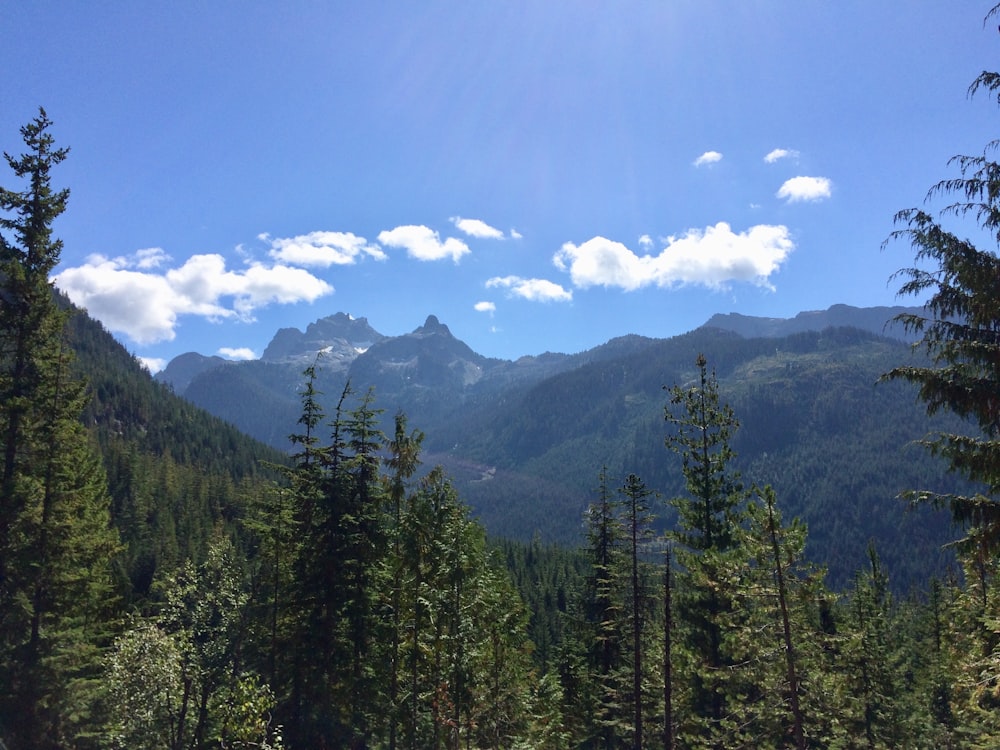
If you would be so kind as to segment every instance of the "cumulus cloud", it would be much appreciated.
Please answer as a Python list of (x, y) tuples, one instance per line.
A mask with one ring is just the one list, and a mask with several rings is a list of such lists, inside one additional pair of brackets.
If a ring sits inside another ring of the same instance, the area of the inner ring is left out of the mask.
[(547, 280), (534, 278), (528, 279), (512, 275), (504, 277), (494, 277), (486, 281), (486, 288), (502, 288), (508, 290), (508, 294), (528, 300), (545, 302), (554, 301), (570, 301), (572, 297), (572, 292), (566, 290), (560, 285)]
[(829, 198), (832, 192), (832, 183), (828, 178), (818, 177), (798, 176), (785, 181), (775, 195), (779, 198), (785, 199), (788, 203), (796, 202), (817, 201)]
[(642, 234), (638, 240), (638, 244), (645, 249), (651, 248), (654, 244), (653, 239), (647, 234)]
[(518, 240), (523, 238), (523, 235), (515, 229), (511, 228), (509, 232), (510, 239)]
[(720, 152), (710, 150), (703, 153), (693, 162), (694, 166), (699, 167), (717, 163), (724, 157)]
[(385, 260), (387, 256), (377, 245), (369, 244), (366, 239), (348, 232), (322, 231), (316, 231), (290, 238), (272, 238), (268, 235), (260, 235), (261, 239), (271, 244), (269, 255), (276, 260), (293, 265), (327, 267), (334, 265), (350, 265), (356, 263), (360, 257), (367, 255), (377, 260)]
[(782, 159), (789, 158), (798, 158), (799, 152), (795, 150), (779, 148), (776, 148), (765, 155), (764, 160), (767, 163), (774, 163)]
[(481, 301), (474, 304), (474, 309), (479, 312), (487, 312), (491, 314), (495, 312), (496, 306), (493, 302), (485, 301)]
[(477, 219), (469, 219), (458, 217), (452, 217), (451, 222), (462, 232), (471, 237), (487, 239), (504, 239), (504, 233), (500, 230), (493, 227), (481, 220)]
[(129, 257), (108, 258), (98, 255), (90, 256), (82, 266), (67, 268), (54, 277), (55, 284), (77, 305), (85, 309), (111, 330), (123, 333), (136, 343), (145, 344), (173, 340), (179, 315), (194, 315), (217, 321), (233, 318), (251, 322), (255, 310), (273, 303), (286, 304), (313, 300), (333, 292), (333, 287), (304, 270), (281, 265), (266, 266), (254, 262), (241, 271), (226, 270), (226, 260), (219, 254), (194, 255), (178, 267), (157, 274), (149, 271), (148, 256), (140, 253)]
[(553, 261), (560, 270), (568, 271), (575, 286), (582, 288), (594, 286), (615, 287), (630, 291), (649, 286), (668, 287), (683, 285), (699, 285), (720, 290), (733, 281), (746, 282), (771, 289), (770, 278), (795, 247), (788, 230), (785, 226), (757, 225), (744, 232), (734, 233), (728, 223), (721, 222), (704, 230), (690, 229), (683, 237), (666, 237), (664, 249), (657, 255), (638, 255), (623, 244), (598, 236), (579, 245), (567, 242), (554, 256)]
[(257, 359), (257, 356), (252, 349), (244, 347), (239, 348), (221, 347), (216, 352), (218, 355), (231, 360), (237, 360), (241, 361)]
[(383, 245), (405, 249), (410, 257), (424, 261), (432, 261), (450, 257), (456, 264), (462, 256), (471, 252), (464, 242), (455, 238), (448, 238), (442, 243), (437, 232), (425, 226), (419, 225), (405, 225), (380, 232), (377, 239)]

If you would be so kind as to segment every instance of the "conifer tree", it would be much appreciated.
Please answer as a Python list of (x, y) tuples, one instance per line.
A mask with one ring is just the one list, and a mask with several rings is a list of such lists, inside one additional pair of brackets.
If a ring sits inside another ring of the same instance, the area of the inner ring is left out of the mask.
[(704, 355), (696, 357), (697, 383), (687, 388), (676, 386), (670, 389), (671, 402), (665, 411), (667, 421), (676, 428), (666, 439), (667, 446), (680, 454), (688, 495), (671, 501), (678, 512), (678, 529), (671, 534), (677, 544), (675, 554), (679, 565), (676, 604), (677, 621), (685, 644), (681, 670), (691, 696), (678, 739), (684, 743), (723, 747), (730, 727), (728, 703), (740, 694), (739, 686), (732, 683), (737, 673), (730, 669), (734, 663), (732, 649), (726, 642), (726, 632), (736, 627), (741, 613), (736, 605), (739, 571), (745, 564), (745, 553), (738, 543), (738, 533), (748, 495), (732, 465), (733, 454), (729, 441), (739, 425), (731, 408), (720, 403), (717, 378), (708, 369)]
[(605, 466), (600, 473), (596, 499), (586, 513), (588, 571), (581, 594), (574, 645), (583, 653), (582, 663), (573, 667), (572, 688), (566, 695), (580, 705), (573, 707), (582, 725), (580, 731), (586, 739), (593, 738), (603, 750), (619, 747), (619, 738), (628, 719), (628, 711), (622, 700), (619, 685), (626, 636), (624, 618), (625, 602), (621, 596), (626, 578), (623, 557), (626, 532), (618, 513), (619, 500), (608, 485), (607, 470)]
[(900, 688), (893, 662), (894, 652), (892, 613), (887, 574), (873, 546), (869, 546), (869, 567), (857, 574), (849, 604), (850, 630), (845, 648), (851, 694), (855, 696), (854, 709), (846, 717), (852, 723), (851, 735), (864, 741), (867, 748), (906, 746), (898, 704)]
[(105, 641), (113, 612), (110, 562), (117, 549), (117, 535), (111, 530), (106, 475), (79, 420), (85, 401), (85, 388), (71, 373), (71, 353), (64, 339), (67, 314), (57, 306), (49, 276), (59, 259), (62, 243), (53, 237), (52, 224), (65, 208), (69, 190), (52, 190), (50, 170), (65, 159), (69, 150), (55, 148), (47, 115), (41, 108), (37, 117), (20, 131), (28, 151), (19, 158), (3, 155), (15, 176), (28, 182), (22, 191), (0, 188), (0, 370), (0, 444), (4, 453), (0, 470), (0, 737), (6, 735), (13, 745), (37, 748), (58, 747), (81, 730), (78, 724), (88, 720), (92, 695), (86, 687), (98, 662), (94, 653)]
[(377, 718), (377, 684), (373, 648), (378, 645), (378, 575), (381, 562), (386, 551), (384, 534), (382, 484), (379, 472), (380, 452), (387, 441), (376, 423), (382, 411), (375, 408), (373, 391), (369, 390), (355, 409), (350, 412), (343, 426), (350, 456), (342, 463), (346, 478), (346, 488), (336, 474), (331, 475), (330, 495), (335, 497), (345, 488), (340, 498), (341, 506), (333, 508), (341, 548), (340, 563), (343, 580), (342, 616), (348, 627), (349, 677), (342, 686), (350, 701), (349, 725), (353, 734), (351, 746), (364, 747), (370, 740), (373, 720)]
[(406, 484), (416, 471), (419, 464), (419, 451), (424, 435), (418, 430), (407, 433), (407, 417), (400, 411), (395, 417), (393, 438), (389, 444), (390, 454), (386, 462), (393, 474), (388, 478), (389, 532), (391, 543), (391, 554), (387, 559), (390, 589), (388, 606), (390, 610), (389, 690), (388, 699), (390, 709), (388, 744), (389, 750), (396, 750), (401, 715), (400, 686), (401, 669), (400, 654), (404, 574), (402, 552), (403, 536), (402, 517), (408, 489)]
[[(988, 143), (981, 155), (957, 155), (949, 162), (958, 166), (959, 176), (941, 181), (928, 191), (927, 201), (940, 196), (957, 196), (938, 216), (917, 207), (898, 212), (895, 222), (904, 225), (886, 240), (906, 240), (915, 248), (915, 266), (899, 270), (895, 276), (904, 279), (899, 295), (918, 295), (931, 292), (922, 312), (901, 314), (896, 318), (909, 331), (923, 335), (916, 345), (931, 358), (931, 365), (904, 365), (890, 370), (883, 379), (915, 382), (929, 415), (945, 409), (977, 425), (979, 435), (941, 433), (924, 442), (932, 454), (944, 457), (949, 468), (985, 488), (974, 494), (942, 493), (916, 489), (904, 495), (911, 501), (949, 508), (955, 522), (969, 530), (968, 542), (985, 545), (992, 552), (1000, 551), (1000, 400), (1000, 296), (995, 288), (1000, 266), (996, 248), (983, 248), (945, 228), (944, 219), (970, 217), (1000, 246), (1000, 164), (994, 155), (1000, 143), (995, 140)], [(984, 91), (1000, 100), (1000, 73), (984, 71), (970, 84), (969, 95)], [(1000, 13), (1000, 4), (988, 12), (987, 19)]]
[(759, 742), (788, 743), (791, 747), (806, 748), (807, 739), (820, 740), (815, 702), (806, 688), (811, 667), (819, 669), (817, 653), (823, 643), (810, 615), (816, 609), (817, 589), (821, 588), (821, 575), (804, 561), (805, 526), (797, 520), (786, 526), (782, 522), (773, 489), (766, 485), (746, 507), (747, 523), (742, 532), (742, 545), (746, 548), (748, 565), (741, 575), (740, 604), (747, 614), (742, 623), (743, 631), (731, 634), (749, 689), (747, 699), (737, 709), (747, 736)]
[(643, 746), (643, 720), (644, 716), (643, 687), (643, 642), (645, 634), (644, 624), (648, 619), (647, 610), (650, 604), (646, 572), (647, 565), (643, 562), (644, 548), (652, 537), (651, 527), (652, 515), (648, 500), (653, 494), (635, 474), (629, 474), (621, 491), (625, 530), (628, 541), (628, 590), (630, 640), (629, 647), (632, 658), (631, 670), (632, 750), (640, 750)]

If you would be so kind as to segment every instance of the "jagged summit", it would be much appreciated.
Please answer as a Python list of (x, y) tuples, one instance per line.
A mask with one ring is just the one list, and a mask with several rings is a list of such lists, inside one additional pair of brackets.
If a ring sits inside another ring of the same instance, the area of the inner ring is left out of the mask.
[(436, 315), (430, 314), (427, 318), (424, 324), (413, 331), (413, 335), (422, 336), (440, 334), (450, 336), (452, 335), (448, 326), (440, 322)]
[(347, 313), (339, 312), (309, 324), (304, 333), (295, 328), (281, 328), (266, 348), (261, 358), (265, 361), (277, 362), (316, 356), (320, 352), (324, 352), (324, 360), (329, 364), (339, 362), (348, 364), (361, 353), (386, 337), (370, 326), (366, 318), (355, 318)]

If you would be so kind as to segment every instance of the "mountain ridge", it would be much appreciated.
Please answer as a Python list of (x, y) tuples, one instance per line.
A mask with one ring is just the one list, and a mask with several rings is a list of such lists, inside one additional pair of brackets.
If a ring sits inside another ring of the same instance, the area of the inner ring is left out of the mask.
[[(441, 335), (459, 341), (435, 314), (429, 314), (424, 324), (409, 333), (394, 337), (385, 335), (372, 328), (365, 317), (355, 318), (348, 313), (338, 312), (308, 324), (305, 332), (293, 327), (278, 329), (258, 360), (248, 361), (291, 362), (305, 366), (322, 354), (320, 367), (346, 369), (372, 346), (388, 339)], [(844, 304), (835, 304), (825, 310), (804, 311), (791, 318), (776, 318), (744, 315), (739, 313), (716, 313), (699, 328), (721, 328), (748, 337), (776, 338), (807, 331), (818, 331), (831, 327), (853, 327), (910, 342), (915, 338), (891, 320), (898, 314), (918, 311), (922, 308), (898, 306), (856, 307)], [(164, 369), (154, 375), (155, 380), (168, 383), (179, 393), (183, 393), (194, 377), (208, 369), (238, 362), (195, 352), (186, 352), (171, 359)], [(623, 334), (590, 349), (574, 354), (547, 351), (538, 355), (524, 355), (513, 360), (488, 358), (467, 349), (478, 357), (495, 363), (506, 362), (515, 366), (535, 364), (557, 365), (566, 359), (601, 352), (626, 342), (658, 340), (636, 334)]]

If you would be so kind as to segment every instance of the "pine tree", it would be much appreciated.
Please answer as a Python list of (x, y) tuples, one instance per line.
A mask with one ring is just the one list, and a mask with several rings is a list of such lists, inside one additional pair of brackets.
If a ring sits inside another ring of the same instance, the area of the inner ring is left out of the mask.
[(748, 494), (732, 466), (733, 454), (729, 441), (739, 425), (730, 406), (720, 404), (717, 378), (709, 373), (705, 356), (697, 356), (697, 384), (687, 389), (677, 386), (670, 389), (671, 403), (665, 410), (666, 418), (677, 430), (666, 438), (667, 446), (680, 454), (688, 495), (671, 501), (678, 512), (678, 529), (672, 532), (679, 569), (677, 577), (676, 614), (684, 649), (679, 660), (690, 697), (678, 739), (685, 743), (722, 747), (731, 728), (728, 703), (741, 695), (731, 646), (726, 643), (726, 632), (735, 629), (742, 614), (735, 601), (739, 586), (739, 570), (746, 564), (745, 552), (738, 543), (739, 530)]
[(647, 611), (651, 604), (646, 572), (647, 565), (643, 561), (644, 551), (652, 536), (651, 526), (652, 515), (648, 500), (653, 494), (636, 475), (630, 473), (621, 491), (625, 530), (628, 542), (628, 591), (630, 638), (629, 648), (632, 658), (631, 670), (632, 750), (640, 750), (643, 746), (643, 720), (644, 716), (643, 693), (643, 642), (645, 635), (644, 625), (649, 618)]
[(908, 745), (902, 735), (901, 718), (898, 706), (900, 688), (893, 662), (894, 651), (892, 614), (887, 575), (874, 547), (869, 547), (869, 569), (858, 573), (849, 603), (850, 622), (851, 628), (845, 648), (851, 692), (855, 698), (853, 711), (846, 718), (853, 724), (851, 734), (858, 739), (863, 738), (866, 748), (897, 747)]
[(626, 631), (623, 592), (626, 579), (623, 557), (626, 532), (618, 513), (619, 500), (608, 485), (607, 470), (605, 466), (600, 473), (596, 499), (588, 508), (586, 516), (588, 573), (585, 578), (571, 640), (564, 651), (564, 659), (572, 660), (565, 668), (564, 681), (566, 697), (576, 705), (568, 706), (567, 711), (578, 717), (580, 740), (594, 739), (602, 750), (617, 748), (629, 719), (627, 706), (622, 699), (619, 682), (622, 668)]
[[(376, 423), (382, 410), (374, 408), (374, 393), (370, 389), (345, 421), (344, 428), (350, 457), (342, 464), (346, 477), (346, 491), (341, 497), (342, 506), (334, 509), (341, 550), (340, 562), (343, 578), (342, 616), (347, 625), (347, 641), (349, 645), (349, 678), (343, 681), (342, 687), (350, 701), (351, 747), (365, 747), (370, 740), (373, 721), (379, 717), (374, 647), (379, 641), (377, 608), (379, 584), (378, 573), (386, 548), (381, 476), (379, 472), (380, 454), (387, 440)], [(330, 493), (336, 497), (341, 491), (341, 479), (332, 474)]]
[(663, 698), (662, 742), (664, 750), (674, 750), (674, 709), (673, 672), (673, 558), (669, 541), (665, 547), (664, 553), (663, 576), (663, 657), (662, 664)]
[(321, 444), (318, 432), (326, 417), (318, 401), (321, 394), (315, 387), (316, 372), (314, 366), (305, 370), (306, 381), (301, 395), (302, 411), (299, 422), (303, 430), (290, 438), (297, 451), (292, 455), (293, 467), (287, 472), (288, 494), (293, 526), (298, 533), (289, 552), (292, 573), (287, 594), (287, 617), (279, 619), (275, 643), (288, 644), (276, 661), (279, 708), (285, 716), (291, 745), (320, 746), (331, 743), (329, 738), (341, 725), (341, 704), (335, 700), (336, 682), (345, 665), (340, 653), (338, 587), (341, 581), (336, 510), (342, 502), (341, 496), (331, 494), (334, 487), (339, 491), (343, 483), (342, 465), (346, 448), (342, 435), (344, 404), (350, 393), (350, 384), (345, 385), (337, 404), (329, 444)]
[(6, 732), (13, 745), (40, 748), (61, 746), (69, 737), (83, 733), (89, 717), (96, 652), (106, 641), (115, 609), (110, 562), (117, 551), (117, 535), (111, 530), (106, 476), (80, 420), (86, 397), (84, 386), (71, 374), (71, 351), (65, 341), (66, 312), (58, 308), (48, 276), (59, 260), (61, 242), (52, 236), (52, 223), (65, 209), (69, 190), (53, 191), (49, 171), (65, 159), (69, 150), (55, 148), (48, 117), (42, 109), (36, 118), (20, 130), (28, 152), (19, 158), (4, 156), (15, 176), (28, 182), (23, 192), (0, 188), (0, 311), (0, 440), (3, 446), (3, 463), (0, 469), (0, 737)]
[(395, 417), (393, 438), (389, 444), (390, 455), (386, 462), (392, 472), (386, 494), (389, 505), (390, 524), (388, 532), (391, 540), (391, 555), (387, 558), (388, 572), (391, 587), (389, 600), (391, 640), (389, 655), (390, 668), (388, 701), (390, 711), (388, 744), (389, 750), (396, 750), (401, 714), (400, 687), (401, 665), (401, 644), (403, 580), (404, 573), (402, 551), (403, 537), (402, 516), (408, 490), (406, 482), (413, 476), (419, 464), (420, 446), (425, 435), (417, 430), (407, 434), (407, 416), (400, 411)]
[(773, 488), (765, 485), (746, 507), (747, 523), (743, 530), (741, 544), (746, 548), (748, 567), (742, 572), (739, 599), (742, 608), (747, 614), (742, 623), (743, 629), (731, 640), (738, 644), (738, 660), (745, 675), (744, 684), (751, 688), (746, 701), (737, 708), (747, 737), (760, 744), (788, 744), (797, 748), (806, 748), (807, 739), (817, 743), (823, 738), (817, 715), (819, 711), (810, 680), (821, 667), (819, 662), (824, 641), (817, 629), (813, 616), (822, 587), (822, 572), (815, 570), (804, 559), (806, 528), (797, 519), (787, 526), (782, 523)]

